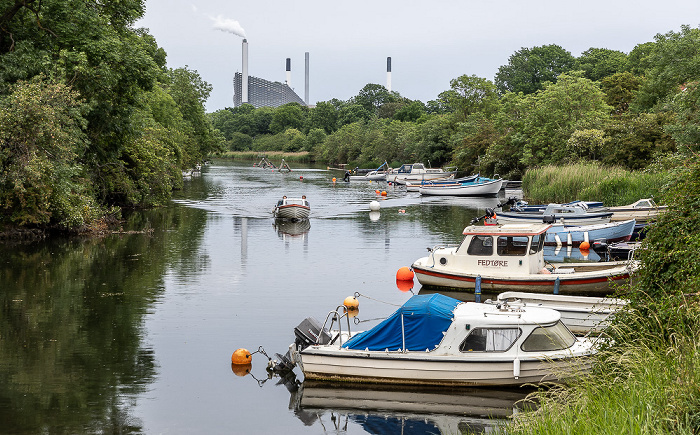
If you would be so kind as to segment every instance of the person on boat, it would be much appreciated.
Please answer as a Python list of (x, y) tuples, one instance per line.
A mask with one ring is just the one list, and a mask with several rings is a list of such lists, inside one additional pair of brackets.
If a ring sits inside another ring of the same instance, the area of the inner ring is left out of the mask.
[(350, 177), (351, 173), (349, 170), (346, 170), (343, 180), (346, 182), (348, 182), (350, 181)]
[(279, 200), (277, 205), (280, 206), (282, 206), (284, 204), (284, 200), (288, 197), (285, 196), (287, 195), (283, 196), (281, 200)]

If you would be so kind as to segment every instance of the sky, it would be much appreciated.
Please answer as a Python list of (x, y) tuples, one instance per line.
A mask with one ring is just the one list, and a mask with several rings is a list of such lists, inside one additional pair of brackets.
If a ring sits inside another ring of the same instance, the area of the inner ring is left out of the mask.
[(700, 3), (696, 0), (590, 0), (586, 1), (514, 0), (354, 0), (350, 1), (308, 0), (289, 1), (271, 0), (145, 0), (146, 14), (135, 26), (147, 28), (167, 54), (169, 68), (189, 67), (214, 87), (206, 104), (207, 113), (233, 106), (233, 75), (241, 70), (242, 34), (249, 42), (249, 75), (284, 83), (286, 58), (291, 58), (292, 88), (304, 99), (304, 54), (309, 51), (310, 62), (309, 104), (332, 99), (347, 100), (356, 95), (368, 83), (387, 85), (386, 58), (392, 57), (391, 89), (412, 100), (430, 101), (449, 88), (451, 80), (462, 75), (474, 75), (493, 81), (499, 67), (508, 64), (509, 57), (522, 48), (557, 44), (577, 57), (590, 47), (618, 50), (629, 53), (636, 45), (654, 40), (655, 34), (680, 31), (681, 25), (700, 26)]

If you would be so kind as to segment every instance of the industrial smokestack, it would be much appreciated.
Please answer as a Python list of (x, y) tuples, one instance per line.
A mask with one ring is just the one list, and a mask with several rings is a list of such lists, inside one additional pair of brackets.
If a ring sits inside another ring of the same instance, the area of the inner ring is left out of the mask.
[(287, 58), (286, 61), (286, 82), (287, 86), (291, 88), (291, 58)]
[(248, 74), (248, 46), (247, 39), (243, 39), (242, 46), (242, 88), (241, 103), (244, 104), (248, 103), (248, 81), (249, 83)]
[(308, 107), (309, 103), (309, 52), (305, 52), (305, 103)]
[(388, 91), (391, 92), (391, 57), (387, 57), (387, 86), (386, 86)]

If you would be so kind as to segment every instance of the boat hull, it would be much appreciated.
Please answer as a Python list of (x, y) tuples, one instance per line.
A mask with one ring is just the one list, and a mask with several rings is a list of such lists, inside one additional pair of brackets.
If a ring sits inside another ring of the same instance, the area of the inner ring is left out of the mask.
[[(602, 213), (587, 213), (571, 216), (554, 215), (555, 222), (564, 225), (592, 225), (606, 223), (611, 221), (612, 212), (606, 212)], [(542, 223), (544, 219), (544, 214), (539, 213), (499, 212), (497, 216), (499, 223), (515, 223), (519, 224), (526, 223)]]
[(417, 260), (412, 266), (417, 279), (422, 285), (427, 286), (445, 287), (469, 290), (474, 291), (478, 275), (481, 280), (481, 292), (494, 293), (511, 290), (539, 293), (554, 293), (558, 285), (558, 294), (571, 295), (606, 295), (612, 293), (612, 284), (626, 282), (630, 276), (630, 268), (625, 264), (608, 267), (602, 263), (578, 264), (566, 264), (567, 268), (587, 268), (592, 269), (604, 267), (602, 270), (573, 273), (534, 274), (523, 276), (490, 276), (487, 271), (477, 274), (461, 273), (457, 271), (427, 267), (421, 264), (421, 260)]
[(300, 353), (301, 367), (306, 379), (314, 379), (328, 381), (350, 381), (391, 384), (461, 386), (511, 386), (548, 381), (561, 381), (577, 373), (587, 370), (590, 366), (589, 360), (582, 355), (575, 357), (540, 359), (523, 355), (519, 358), (519, 376), (514, 376), (514, 360), (511, 356), (500, 359), (492, 353), (488, 358), (478, 357), (430, 356), (428, 352), (413, 352), (409, 353), (393, 352), (362, 351), (323, 347), (310, 347)]
[(281, 219), (298, 220), (308, 219), (310, 212), (310, 207), (294, 204), (289, 204), (275, 207), (274, 214), (275, 218)]
[(471, 182), (459, 184), (423, 184), (419, 189), (420, 195), (447, 196), (475, 196), (490, 197), (497, 196), (502, 186), (503, 180), (499, 179), (483, 183), (477, 183)]
[(553, 226), (547, 231), (545, 239), (545, 244), (550, 245), (568, 245), (577, 246), (586, 241), (591, 243), (595, 240), (604, 240), (609, 243), (626, 241), (630, 240), (635, 228), (636, 222), (633, 218), (632, 220), (617, 222), (612, 222), (605, 224), (577, 226), (565, 226), (557, 225)]

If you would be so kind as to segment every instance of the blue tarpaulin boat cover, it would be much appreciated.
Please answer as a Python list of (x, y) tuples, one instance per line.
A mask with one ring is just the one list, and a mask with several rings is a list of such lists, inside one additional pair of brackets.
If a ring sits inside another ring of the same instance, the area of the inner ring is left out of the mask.
[(415, 295), (388, 318), (370, 330), (357, 334), (345, 343), (343, 347), (362, 350), (377, 350), (382, 351), (386, 349), (394, 351), (403, 349), (402, 330), (402, 315), (405, 334), (405, 341), (406, 349), (410, 351), (420, 351), (433, 350), (441, 341), (444, 333), (452, 323), (453, 311), (460, 301), (440, 294), (432, 294), (430, 295)]

